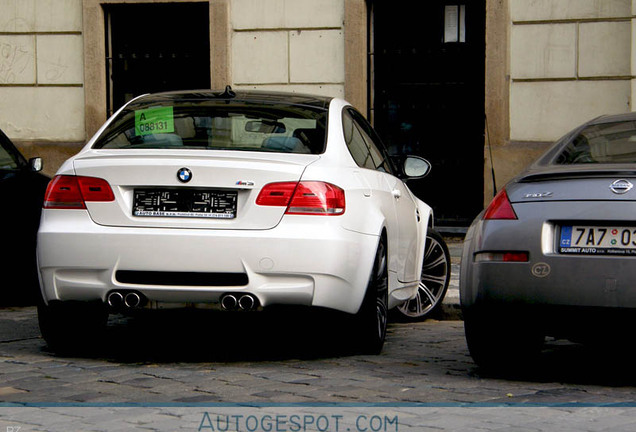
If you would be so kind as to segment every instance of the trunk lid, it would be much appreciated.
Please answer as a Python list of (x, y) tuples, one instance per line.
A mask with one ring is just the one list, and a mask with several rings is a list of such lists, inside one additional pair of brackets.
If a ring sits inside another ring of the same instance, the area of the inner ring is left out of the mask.
[(546, 169), (530, 171), (517, 178), (515, 182), (510, 183), (506, 189), (511, 203), (542, 201), (630, 201), (636, 200), (636, 188), (632, 188), (636, 183), (636, 171), (614, 168), (600, 169), (595, 166), (592, 170), (586, 166), (566, 169)]
[[(109, 183), (115, 196), (115, 202), (87, 202), (87, 209), (94, 222), (100, 225), (126, 227), (228, 229), (271, 229), (279, 223), (286, 208), (257, 206), (255, 200), (262, 187), (270, 182), (299, 181), (306, 167), (321, 157), (317, 155), (269, 153), (254, 154), (249, 152), (203, 150), (179, 151), (153, 150), (92, 150), (76, 156), (73, 166), (77, 175), (102, 178)], [(231, 218), (211, 217), (202, 217), (203, 213), (181, 212), (177, 217), (173, 211), (169, 217), (163, 211), (160, 216), (135, 216), (133, 212), (136, 190), (152, 191), (156, 193), (167, 191), (174, 197), (173, 192), (187, 197), (193, 191), (216, 194), (220, 192), (221, 197), (236, 195), (235, 216)], [(192, 174), (191, 180), (185, 184), (179, 180), (177, 172), (186, 167)]]

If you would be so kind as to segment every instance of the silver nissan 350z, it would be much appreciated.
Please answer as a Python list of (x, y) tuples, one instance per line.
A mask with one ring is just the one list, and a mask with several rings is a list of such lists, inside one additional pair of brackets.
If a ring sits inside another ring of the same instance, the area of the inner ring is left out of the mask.
[(546, 336), (582, 341), (603, 340), (632, 325), (636, 310), (636, 188), (636, 113), (598, 117), (573, 130), (557, 142), (531, 166), (501, 189), (491, 203), (473, 222), (466, 235), (461, 263), (460, 292), (467, 342), (471, 355), (478, 365), (488, 368), (519, 368), (539, 354)]

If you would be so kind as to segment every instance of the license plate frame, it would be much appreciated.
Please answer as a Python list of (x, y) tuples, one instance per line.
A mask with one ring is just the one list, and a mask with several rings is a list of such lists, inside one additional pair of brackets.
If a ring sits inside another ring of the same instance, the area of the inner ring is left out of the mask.
[(632, 226), (606, 225), (582, 224), (565, 224), (560, 227), (558, 250), (560, 254), (593, 255), (605, 255), (636, 256), (636, 227)]
[(138, 217), (198, 218), (217, 219), (236, 219), (238, 195), (237, 191), (230, 190), (199, 188), (134, 188), (133, 195), (132, 216)]

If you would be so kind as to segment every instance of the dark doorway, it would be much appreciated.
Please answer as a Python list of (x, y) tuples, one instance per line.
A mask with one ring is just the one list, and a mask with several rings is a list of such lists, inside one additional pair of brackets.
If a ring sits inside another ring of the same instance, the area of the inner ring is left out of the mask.
[(434, 208), (437, 225), (465, 227), (483, 208), (485, 88), (485, 0), (465, 0), (461, 3), (447, 0), (407, 1), (389, 1), (376, 0), (371, 3), (373, 58), (371, 62), (373, 82), (373, 120), (378, 132), (394, 154), (416, 154), (428, 159), (434, 165), (431, 174), (423, 180), (410, 181), (409, 185), (415, 194)]
[(109, 115), (135, 96), (149, 92), (206, 88), (210, 88), (210, 52), (208, 3), (195, 3), (182, 2), (178, 3), (113, 4), (105, 6), (106, 27), (108, 83), (108, 111)]

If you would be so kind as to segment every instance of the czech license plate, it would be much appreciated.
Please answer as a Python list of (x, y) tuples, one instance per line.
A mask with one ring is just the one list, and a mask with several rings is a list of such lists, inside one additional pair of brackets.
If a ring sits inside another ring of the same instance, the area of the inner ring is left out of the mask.
[(143, 217), (174, 217), (197, 218), (232, 219), (236, 217), (237, 199), (237, 191), (231, 191), (211, 190), (180, 188), (172, 189), (134, 189), (133, 215)]
[(560, 236), (559, 252), (563, 254), (615, 255), (636, 255), (636, 227), (606, 226), (562, 226)]

